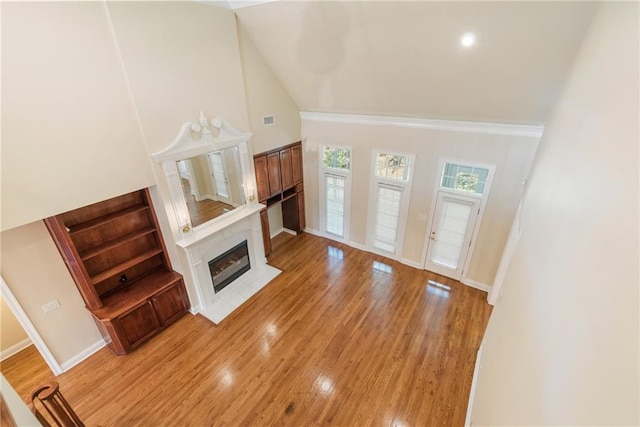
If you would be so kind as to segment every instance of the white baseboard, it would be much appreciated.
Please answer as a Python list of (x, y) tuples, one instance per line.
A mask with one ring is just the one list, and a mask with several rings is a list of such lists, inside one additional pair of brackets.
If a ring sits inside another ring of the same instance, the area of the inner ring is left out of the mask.
[(284, 228), (280, 228), (280, 229), (273, 231), (274, 230), (270, 230), (270, 238), (272, 239), (284, 231)]
[(314, 235), (319, 237), (323, 237), (319, 231), (311, 228), (306, 227), (304, 231), (305, 232), (309, 234)]
[(484, 343), (481, 343), (479, 350), (478, 349), (472, 380), (466, 415), (464, 426), (469, 427), (471, 426), (471, 421), (473, 404), (475, 399), (475, 395), (477, 384), (477, 379), (481, 361), (483, 347)]
[(485, 292), (489, 292), (491, 290), (491, 286), (480, 282), (475, 281), (471, 279), (464, 278), (459, 281), (465, 285), (481, 290)]
[(353, 241), (349, 241), (347, 244), (351, 247), (357, 249), (368, 252), (370, 252), (366, 246)]
[(296, 231), (283, 227), (282, 230), (282, 232), (284, 232), (288, 234), (296, 236), (298, 233)]
[(402, 264), (413, 267), (414, 268), (422, 270), (424, 269), (422, 265), (419, 263), (415, 261), (404, 258), (401, 258), (400, 261)]
[(295, 236), (299, 234), (297, 232), (284, 227), (283, 227), (278, 230), (274, 232), (270, 232), (270, 238), (272, 239), (282, 233), (286, 233)]
[(27, 338), (19, 342), (0, 352), (0, 361), (3, 361), (8, 358), (23, 350), (33, 344), (30, 338)]
[(83, 361), (101, 349), (106, 346), (106, 342), (102, 339), (92, 345), (65, 362), (61, 363), (61, 367), (64, 373), (65, 372)]

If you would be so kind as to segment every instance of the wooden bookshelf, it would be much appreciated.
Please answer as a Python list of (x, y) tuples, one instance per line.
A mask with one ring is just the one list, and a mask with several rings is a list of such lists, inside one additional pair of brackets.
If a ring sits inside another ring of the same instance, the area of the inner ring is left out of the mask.
[(124, 355), (157, 333), (188, 310), (188, 300), (182, 277), (172, 270), (148, 190), (144, 189), (45, 219), (44, 221), (75, 282), (78, 289), (108, 345), (115, 354)]

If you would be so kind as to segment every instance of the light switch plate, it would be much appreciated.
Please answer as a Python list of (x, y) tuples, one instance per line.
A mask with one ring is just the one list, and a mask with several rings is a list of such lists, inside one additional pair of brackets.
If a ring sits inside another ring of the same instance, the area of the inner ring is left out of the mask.
[(58, 300), (57, 299), (52, 301), (51, 301), (48, 303), (43, 305), (42, 308), (43, 312), (46, 313), (47, 313), (60, 307), (60, 304)]

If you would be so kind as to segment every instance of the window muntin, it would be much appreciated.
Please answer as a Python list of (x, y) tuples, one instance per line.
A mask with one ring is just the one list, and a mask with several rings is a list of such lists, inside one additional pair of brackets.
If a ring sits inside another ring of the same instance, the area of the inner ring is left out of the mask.
[(375, 162), (375, 176), (379, 178), (396, 181), (409, 182), (410, 164), (410, 158), (407, 156), (384, 153), (376, 153)]
[(347, 148), (343, 148), (327, 146), (324, 146), (322, 153), (322, 165), (327, 168), (340, 170), (343, 171), (350, 171), (351, 161), (351, 150)]
[(473, 193), (483, 195), (489, 174), (489, 169), (446, 162), (444, 166), (440, 184), (442, 188), (446, 188), (467, 193)]

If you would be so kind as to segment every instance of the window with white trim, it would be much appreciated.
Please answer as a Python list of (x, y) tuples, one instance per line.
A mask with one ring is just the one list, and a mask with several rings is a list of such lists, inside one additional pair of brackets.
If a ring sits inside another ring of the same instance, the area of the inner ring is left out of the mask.
[(374, 164), (373, 179), (369, 217), (370, 221), (369, 231), (370, 235), (369, 244), (371, 249), (377, 252), (394, 255), (400, 255), (406, 225), (412, 170), (413, 156), (390, 153), (376, 152), (374, 156)]
[(348, 236), (350, 180), (351, 162), (351, 148), (328, 146), (321, 146), (320, 171), (320, 221), (321, 233), (327, 237), (339, 240), (346, 240)]
[(480, 195), (484, 193), (489, 174), (489, 169), (480, 167), (445, 162), (442, 172), (440, 187), (466, 193), (472, 193)]
[(375, 173), (376, 177), (388, 180), (401, 181), (408, 182), (410, 169), (410, 161), (408, 156), (384, 153), (376, 153), (375, 168)]

